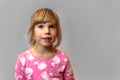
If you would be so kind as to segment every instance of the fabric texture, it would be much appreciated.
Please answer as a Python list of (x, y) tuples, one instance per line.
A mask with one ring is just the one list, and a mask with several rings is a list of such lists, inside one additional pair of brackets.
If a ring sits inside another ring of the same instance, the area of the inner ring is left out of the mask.
[(73, 71), (72, 69), (68, 55), (62, 52), (57, 50), (57, 51), (55, 56), (47, 60), (36, 58), (38, 57), (33, 56), (29, 48), (28, 50), (20, 54), (19, 55), (17, 59), (17, 60), (15, 68), (15, 79), (18, 80), (75, 80), (74, 77)]

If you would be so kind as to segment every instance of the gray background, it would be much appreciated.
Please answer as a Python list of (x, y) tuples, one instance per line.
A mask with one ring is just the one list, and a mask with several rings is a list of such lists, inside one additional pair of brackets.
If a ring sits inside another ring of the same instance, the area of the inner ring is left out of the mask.
[(0, 80), (14, 80), (14, 68), (15, 64), (18, 54), (24, 51), (30, 47), (26, 39), (26, 34), (28, 29), (30, 25), (30, 20), (31, 16), (38, 8), (47, 7), (52, 9), (58, 14), (60, 18), (63, 35), (63, 40), (61, 45), (59, 48), (60, 50), (65, 52), (69, 54), (73, 68), (75, 74), (76, 80), (120, 80), (120, 0), (0, 0), (0, 53)]

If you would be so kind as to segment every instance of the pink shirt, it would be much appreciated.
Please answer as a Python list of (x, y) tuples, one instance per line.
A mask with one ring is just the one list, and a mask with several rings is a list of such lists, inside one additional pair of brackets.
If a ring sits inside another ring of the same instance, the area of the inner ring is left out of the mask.
[(58, 51), (57, 52), (55, 56), (47, 60), (39, 59), (36, 57), (34, 57), (30, 51), (31, 50), (28, 50), (24, 52), (19, 55), (16, 63), (15, 72), (15, 76), (16, 80), (75, 80), (74, 77), (73, 71), (68, 57), (65, 53)]

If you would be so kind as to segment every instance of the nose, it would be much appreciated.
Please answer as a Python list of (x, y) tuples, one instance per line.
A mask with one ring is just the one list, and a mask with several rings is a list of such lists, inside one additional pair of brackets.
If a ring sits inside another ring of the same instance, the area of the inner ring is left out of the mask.
[(50, 30), (47, 26), (44, 31), (45, 31), (45, 34), (50, 34)]

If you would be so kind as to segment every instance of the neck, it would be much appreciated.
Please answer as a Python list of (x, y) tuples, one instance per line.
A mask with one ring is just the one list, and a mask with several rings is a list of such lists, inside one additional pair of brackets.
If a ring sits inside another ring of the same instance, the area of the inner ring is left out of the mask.
[(52, 47), (46, 47), (36, 46), (31, 47), (35, 50), (35, 52), (42, 54), (46, 54), (55, 52), (57, 50), (55, 48), (51, 46)]
[(38, 46), (34, 46), (32, 47), (31, 48), (32, 54), (37, 57), (41, 59), (49, 59), (53, 56), (55, 55), (56, 51), (57, 50), (53, 47), (44, 47)]

